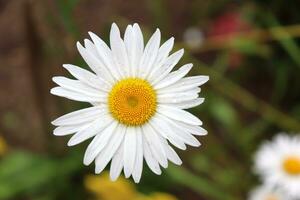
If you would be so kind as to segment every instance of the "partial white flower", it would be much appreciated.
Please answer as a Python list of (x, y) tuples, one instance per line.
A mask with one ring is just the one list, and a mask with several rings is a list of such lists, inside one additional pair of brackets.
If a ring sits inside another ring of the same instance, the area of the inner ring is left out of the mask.
[(252, 191), (251, 192), (248, 199), (251, 200), (291, 200), (284, 192), (280, 190), (269, 186), (265, 185), (256, 188)]
[(186, 29), (183, 35), (183, 40), (186, 45), (190, 48), (193, 49), (200, 48), (204, 41), (204, 35), (202, 31), (197, 27), (191, 27), (187, 29)]
[(255, 171), (261, 176), (263, 180), (266, 185), (272, 186), (280, 188), (284, 191), (290, 196), (294, 198), (300, 198), (300, 135), (290, 136), (283, 133), (276, 136), (273, 141), (269, 141), (263, 144), (256, 154), (255, 161)]
[(68, 143), (69, 146), (76, 145), (88, 139), (93, 138), (84, 155), (84, 164), (88, 165), (95, 161), (95, 173), (101, 173), (111, 160), (110, 175), (112, 180), (116, 180), (123, 169), (126, 177), (132, 176), (135, 182), (139, 182), (142, 172), (144, 159), (151, 170), (157, 174), (161, 174), (161, 167), (167, 168), (168, 160), (178, 165), (182, 163), (176, 152), (172, 148), (171, 144), (185, 151), (187, 145), (200, 146), (200, 142), (192, 135), (206, 135), (207, 131), (200, 127), (202, 123), (199, 119), (185, 110), (201, 104), (205, 99), (199, 97), (200, 86), (209, 80), (208, 76), (199, 76), (185, 77), (192, 68), (192, 64), (185, 64), (177, 70), (172, 71), (183, 55), (183, 49), (170, 54), (174, 43), (174, 38), (170, 38), (160, 46), (161, 36), (158, 28), (145, 46), (142, 33), (138, 24), (128, 25), (123, 40), (116, 24), (112, 24), (110, 35), (110, 47), (108, 47), (102, 39), (90, 32), (91, 40), (85, 39), (83, 47), (78, 41), (77, 47), (81, 55), (90, 68), (92, 72), (70, 64), (63, 65), (77, 80), (61, 77), (54, 77), (53, 81), (60, 86), (51, 89), (52, 94), (73, 100), (91, 103), (91, 107), (70, 113), (60, 117), (52, 122), (57, 127), (54, 131), (54, 135), (61, 136), (73, 134)]

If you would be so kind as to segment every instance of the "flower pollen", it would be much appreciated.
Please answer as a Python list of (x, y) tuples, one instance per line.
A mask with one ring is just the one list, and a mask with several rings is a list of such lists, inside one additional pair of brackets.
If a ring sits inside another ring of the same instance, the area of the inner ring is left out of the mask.
[(109, 108), (110, 112), (115, 119), (124, 124), (128, 126), (138, 126), (143, 124), (147, 122), (154, 114), (156, 110), (157, 105), (156, 98), (156, 93), (152, 86), (146, 81), (142, 79), (136, 78), (128, 78), (120, 81), (115, 84), (109, 94), (108, 99)]

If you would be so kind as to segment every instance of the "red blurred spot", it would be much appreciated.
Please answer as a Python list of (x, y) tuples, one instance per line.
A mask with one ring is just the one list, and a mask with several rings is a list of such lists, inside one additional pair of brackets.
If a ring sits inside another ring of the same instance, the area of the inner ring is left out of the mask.
[(249, 23), (247, 22), (242, 18), (240, 13), (236, 12), (227, 12), (223, 14), (215, 19), (212, 24), (208, 33), (208, 36), (211, 37), (218, 36), (222, 36), (225, 38), (226, 36), (230, 36), (233, 34), (240, 32), (244, 32), (250, 30), (251, 27)]
[[(251, 25), (246, 21), (243, 19), (240, 13), (235, 11), (230, 11), (232, 12), (227, 12), (221, 15), (214, 20), (211, 25), (208, 32), (208, 38), (213, 38), (218, 42), (222, 42), (226, 41), (238, 33), (241, 33), (249, 31), (251, 29)], [(229, 65), (231, 69), (235, 69), (239, 67), (243, 61), (245, 59), (244, 58), (243, 54), (235, 50), (230, 51), (229, 60)]]

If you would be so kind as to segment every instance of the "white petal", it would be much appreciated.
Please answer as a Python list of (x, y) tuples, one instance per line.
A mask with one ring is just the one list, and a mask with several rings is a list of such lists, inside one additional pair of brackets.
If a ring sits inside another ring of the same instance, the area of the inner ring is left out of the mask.
[(164, 150), (164, 148), (157, 134), (153, 128), (148, 124), (147, 124), (142, 127), (143, 135), (145, 135), (146, 140), (149, 145), (152, 154), (155, 158), (160, 164), (162, 166), (165, 168), (169, 165), (168, 164), (166, 154)]
[(150, 123), (155, 130), (165, 138), (169, 140), (170, 142), (171, 143), (178, 148), (184, 150), (186, 150), (186, 147), (183, 141), (175, 134), (173, 134), (173, 131), (169, 126), (166, 121), (164, 116), (158, 113), (151, 119)]
[(209, 80), (209, 77), (207, 76), (192, 76), (194, 77), (189, 77), (183, 78), (177, 82), (173, 84), (168, 87), (166, 87), (160, 90), (161, 93), (166, 92), (170, 93), (171, 92), (183, 92), (189, 90), (193, 88), (198, 87), (205, 83)]
[(93, 96), (97, 98), (106, 98), (106, 93), (99, 91), (94, 88), (90, 87), (90, 86), (80, 82), (81, 81), (74, 80), (59, 76), (57, 76), (52, 78), (52, 80), (57, 84), (63, 88), (76, 92), (82, 94), (90, 96)]
[(100, 98), (99, 97), (83, 95), (73, 91), (65, 89), (61, 87), (54, 87), (56, 88), (52, 88), (50, 91), (51, 94), (67, 98), (71, 100), (79, 101), (84, 102), (100, 102), (104, 100)]
[(160, 81), (155, 85), (154, 84), (154, 89), (160, 89), (168, 86), (176, 82), (185, 76), (191, 69), (193, 65), (194, 64), (187, 64), (183, 66), (176, 71), (173, 72), (167, 75), (164, 79)]
[(137, 76), (138, 72), (138, 70), (139, 64), (143, 54), (144, 48), (144, 42), (143, 35), (140, 28), (138, 24), (135, 23), (133, 26), (133, 29), (135, 37), (134, 36), (136, 43), (136, 57), (133, 70), (133, 77)]
[(186, 144), (194, 147), (199, 147), (201, 144), (194, 136), (186, 132), (181, 131), (177, 130), (176, 133), (178, 133), (178, 134), (183, 140)]
[(181, 165), (182, 163), (181, 159), (180, 158), (175, 151), (168, 143), (165, 139), (161, 138), (161, 139), (164, 144), (165, 151), (168, 159), (169, 160), (175, 164), (177, 165)]
[(75, 111), (64, 115), (52, 121), (52, 124), (56, 126), (62, 126), (79, 124), (87, 122), (90, 122), (94, 120), (98, 117), (105, 112), (107, 112), (105, 108), (102, 106), (93, 106), (95, 107), (91, 107)]
[(77, 46), (78, 50), (85, 61), (89, 66), (98, 76), (103, 77), (103, 79), (108, 81), (111, 83), (115, 82), (114, 81), (114, 78), (112, 77), (110, 73), (105, 67), (103, 63), (96, 57), (91, 53), (84, 48), (79, 42), (77, 42)]
[(111, 52), (109, 47), (107, 45), (102, 39), (92, 32), (88, 32), (91, 38), (94, 43), (95, 47), (97, 51), (97, 55), (99, 55), (100, 59), (104, 61), (102, 62), (108, 67), (112, 67), (111, 64), (112, 58), (108, 56), (111, 56)]
[(171, 95), (187, 93), (195, 93), (197, 94), (201, 92), (201, 88), (199, 87), (192, 87), (194, 88), (190, 88), (186, 90), (177, 92), (175, 90), (175, 92), (171, 90), (167, 91), (169, 90), (164, 90), (164, 88), (157, 90), (157, 94), (160, 95)]
[(83, 130), (89, 126), (91, 124), (89, 123), (83, 123), (85, 124), (81, 124), (69, 126), (61, 126), (54, 129), (53, 134), (57, 136), (63, 136), (72, 134), (79, 131)]
[(185, 101), (177, 103), (166, 103), (166, 105), (171, 106), (173, 106), (180, 109), (187, 109), (195, 107), (203, 103), (204, 102), (204, 98), (197, 98), (192, 100), (186, 101)]
[(115, 23), (113, 23), (111, 28), (110, 37), (110, 45), (112, 50), (112, 54), (117, 65), (116, 67), (118, 68), (120, 73), (121, 73), (122, 77), (127, 76), (129, 76), (130, 69), (129, 68), (129, 62), (127, 53), (126, 48), (124, 42), (121, 38), (119, 29)]
[(156, 174), (159, 175), (161, 174), (161, 170), (157, 160), (153, 156), (148, 143), (147, 142), (145, 137), (143, 133), (143, 147), (144, 157), (147, 164), (151, 170), (152, 171)]
[(143, 166), (143, 141), (142, 132), (139, 126), (137, 129), (136, 135), (137, 133), (137, 147), (135, 163), (134, 169), (132, 173), (132, 176), (136, 184), (137, 183), (141, 180), (140, 179), (142, 174)]
[(138, 43), (137, 42), (138, 50), (138, 54), (136, 55), (142, 55), (142, 54), (144, 50), (144, 41), (142, 32), (138, 24), (136, 22), (133, 26), (133, 29), (135, 33), (136, 40)]
[(86, 39), (84, 41), (84, 45), (87, 50), (93, 54), (96, 58), (100, 59), (100, 57), (96, 48), (96, 47), (90, 40)]
[(122, 170), (124, 162), (124, 156), (123, 158), (124, 152), (124, 139), (123, 139), (117, 151), (113, 157), (112, 160), (110, 170), (110, 177), (112, 181), (113, 181), (117, 180)]
[(166, 150), (168, 158), (170, 161), (177, 165), (181, 165), (182, 163), (181, 159), (180, 158), (173, 148), (170, 146), (168, 146)]
[(164, 42), (159, 49), (159, 55), (158, 55), (156, 60), (156, 64), (162, 64), (169, 55), (173, 47), (174, 43), (174, 37), (169, 38), (166, 42)]
[(136, 24), (132, 25), (134, 26), (129, 25), (126, 30), (125, 33), (124, 37), (124, 41), (128, 54), (128, 56), (130, 64), (130, 76), (132, 77), (136, 77), (138, 68), (143, 54), (144, 46), (143, 36), (141, 31), (138, 25)]
[(68, 146), (73, 146), (78, 144), (96, 135), (97, 134), (102, 133), (100, 132), (109, 125), (114, 120), (108, 115), (103, 115), (93, 122), (90, 126), (83, 130), (79, 131), (71, 137), (71, 138), (68, 143)]
[(68, 64), (64, 64), (63, 67), (69, 71), (73, 76), (82, 82), (90, 86), (100, 90), (108, 92), (110, 90), (111, 86), (111, 84), (92, 73), (86, 70), (81, 68), (74, 65)]
[(187, 123), (193, 125), (201, 125), (202, 123), (199, 119), (190, 113), (188, 112), (174, 107), (162, 105), (159, 105), (157, 109), (158, 112), (172, 119), (173, 119)]
[(168, 57), (161, 67), (152, 73), (149, 77), (149, 81), (154, 85), (160, 81), (168, 75), (179, 61), (183, 55), (184, 51), (182, 48), (181, 50), (177, 51)]
[(133, 29), (132, 25), (128, 25), (125, 31), (124, 37), (124, 41), (128, 57), (129, 65), (129, 75), (130, 77), (134, 77), (135, 76), (134, 72), (136, 69), (138, 64), (137, 61), (137, 54), (136, 56), (137, 48), (138, 48), (137, 43), (139, 41), (136, 41), (135, 33)]
[(125, 134), (125, 128), (123, 125), (119, 125), (119, 127), (117, 127), (111, 139), (105, 147), (96, 158), (95, 163), (96, 167), (95, 168), (95, 173), (101, 173), (106, 166), (112, 158), (115, 153), (118, 149), (122, 142)]
[(135, 161), (136, 153), (137, 138), (136, 133), (137, 135), (135, 128), (131, 127), (127, 127), (127, 128), (124, 141), (124, 169), (125, 177), (128, 178), (131, 174), (133, 170)]
[(181, 103), (186, 101), (190, 101), (198, 98), (198, 90), (196, 91), (190, 91), (178, 93), (170, 93), (158, 94), (157, 97), (157, 101), (160, 103), (170, 103), (168, 104), (175, 103)]
[(168, 119), (166, 117), (166, 119), (170, 125), (171, 129), (172, 129), (174, 134), (178, 135), (182, 140), (185, 143), (191, 146), (198, 147), (200, 146), (200, 142), (192, 135), (183, 128), (177, 124), (174, 120)]
[(88, 146), (85, 153), (84, 158), (84, 164), (87, 165), (91, 164), (96, 157), (98, 155), (108, 142), (111, 136), (113, 135), (118, 123), (116, 122), (112, 122), (109, 126), (104, 129), (101, 133), (97, 134), (93, 140)]
[(99, 57), (98, 57), (101, 61), (106, 69), (111, 72), (111, 74), (115, 79), (119, 79), (120, 78), (118, 68), (117, 70), (116, 65), (113, 58), (112, 52), (105, 42), (95, 34), (91, 32), (89, 32), (89, 34), (93, 41), (96, 47)]
[(151, 74), (160, 68), (163, 64), (167, 58), (169, 54), (173, 47), (174, 43), (174, 38), (172, 37), (163, 44), (159, 49), (157, 57), (152, 68), (149, 73), (150, 74)]
[(145, 78), (152, 67), (154, 62), (156, 58), (158, 53), (161, 35), (159, 29), (157, 29), (153, 35), (151, 37), (148, 42), (146, 46), (142, 57), (140, 62), (138, 72), (139, 70), (139, 77), (144, 78)]
[(183, 128), (190, 133), (194, 135), (198, 135), (200, 136), (207, 135), (207, 131), (201, 127), (200, 126), (196, 126), (192, 125), (177, 121), (176, 124), (177, 122), (179, 126)]

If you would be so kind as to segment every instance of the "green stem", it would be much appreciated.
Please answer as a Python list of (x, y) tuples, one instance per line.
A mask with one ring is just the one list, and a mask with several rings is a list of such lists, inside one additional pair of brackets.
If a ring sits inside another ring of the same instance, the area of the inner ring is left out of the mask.
[(285, 50), (298, 66), (299, 68), (300, 66), (300, 50), (298, 46), (291, 35), (286, 31), (284, 27), (281, 27), (279, 23), (274, 17), (272, 14), (269, 14), (268, 21), (269, 24), (273, 27), (275, 26), (276, 28), (270, 28), (270, 32), (273, 37), (278, 41), (283, 48)]

